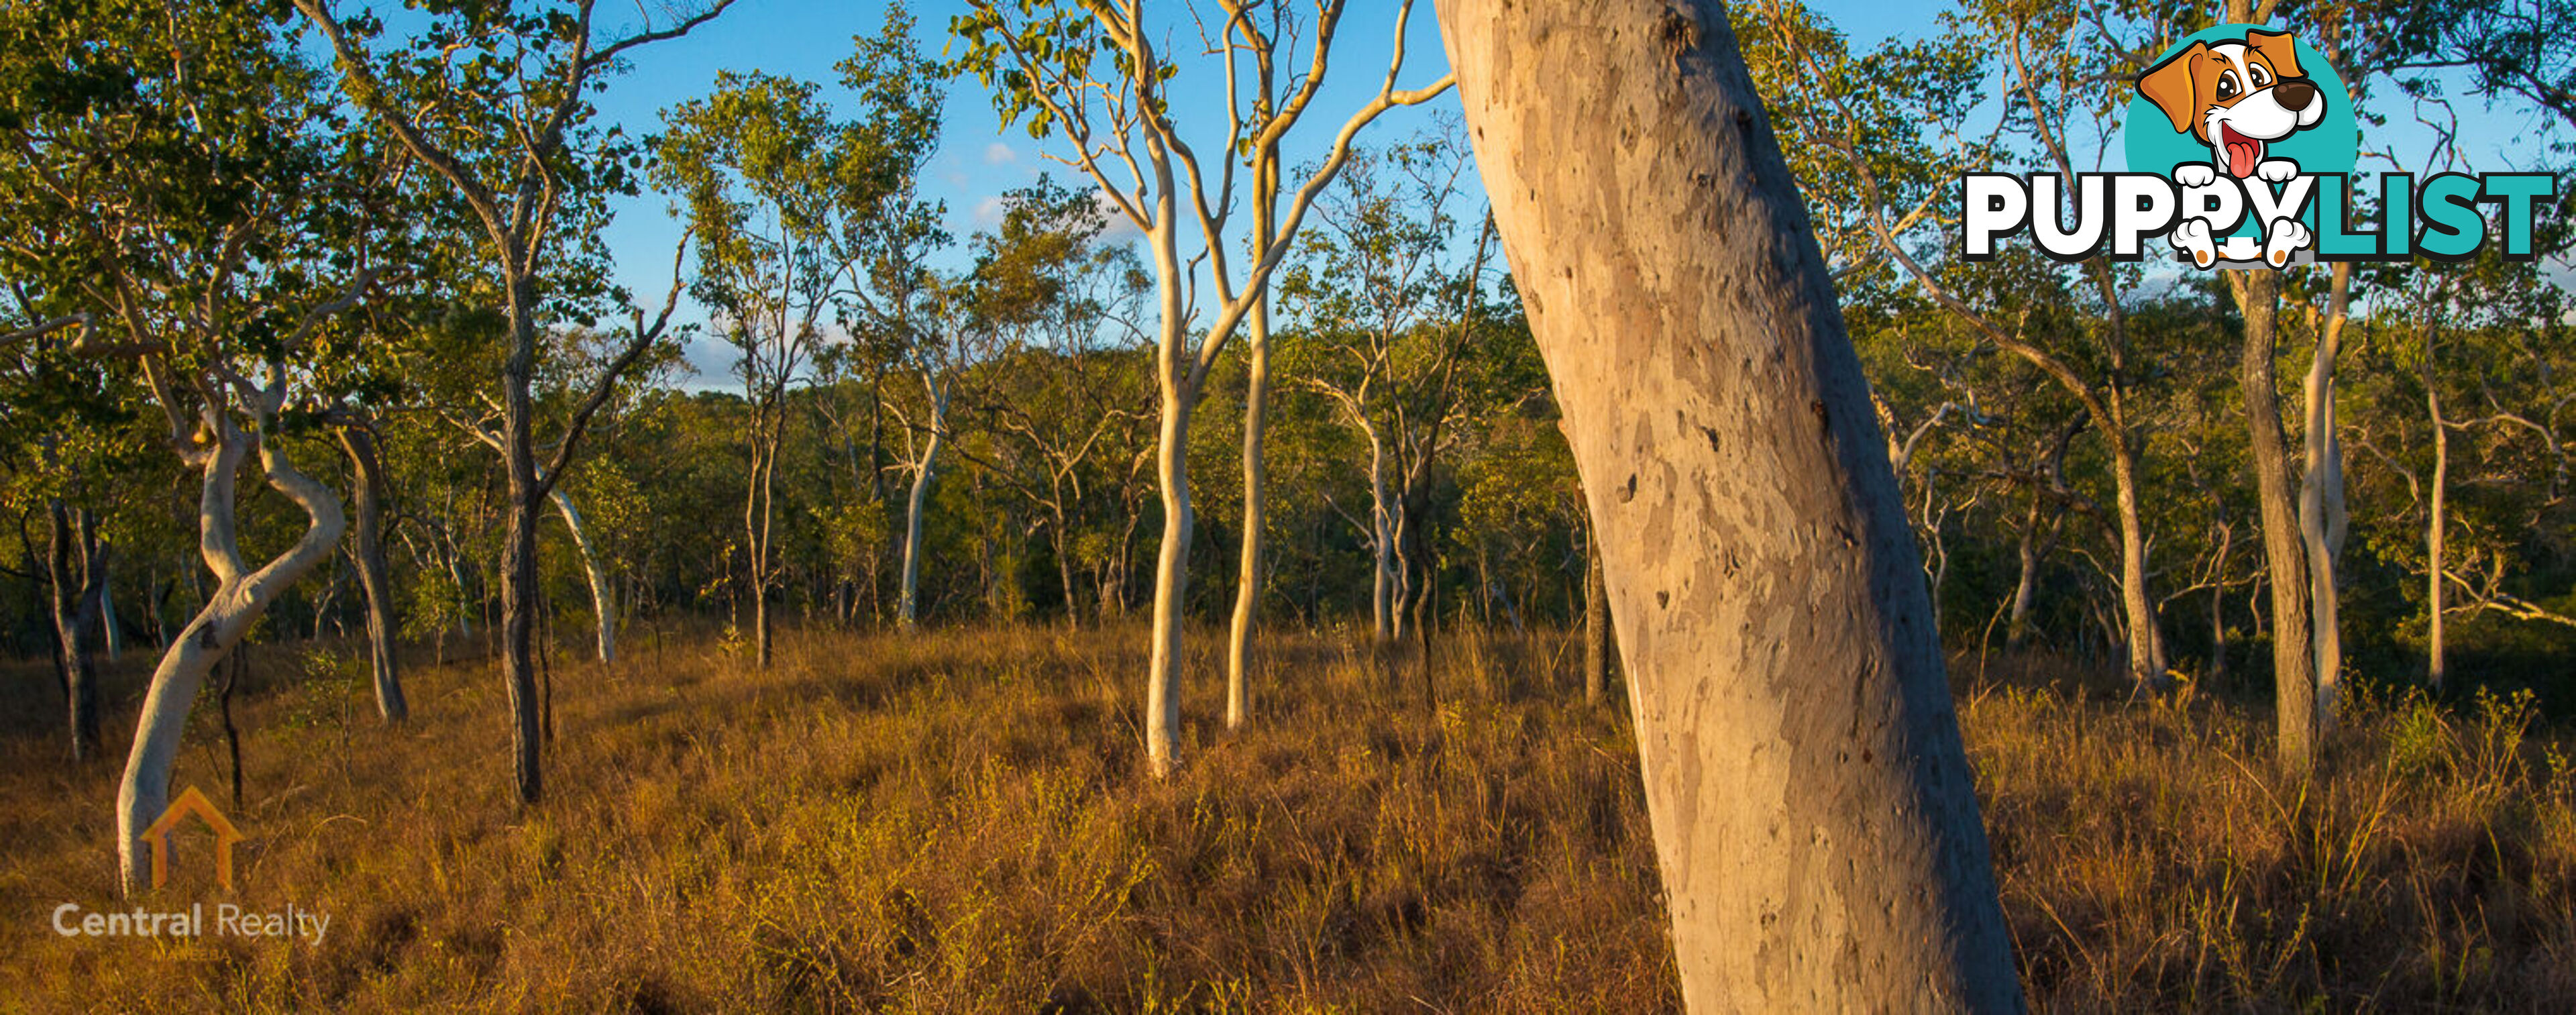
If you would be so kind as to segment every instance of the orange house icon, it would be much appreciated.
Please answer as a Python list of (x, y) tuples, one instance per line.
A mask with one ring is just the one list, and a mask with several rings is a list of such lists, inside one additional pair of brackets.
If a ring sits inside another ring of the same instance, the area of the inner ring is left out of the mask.
[(234, 889), (232, 848), (245, 836), (196, 788), (190, 785), (139, 838), (149, 841), (152, 852), (152, 887), (157, 890), (166, 882), (169, 835), (185, 816), (193, 815), (199, 818), (214, 832), (216, 839), (216, 871), (218, 884), (227, 891)]

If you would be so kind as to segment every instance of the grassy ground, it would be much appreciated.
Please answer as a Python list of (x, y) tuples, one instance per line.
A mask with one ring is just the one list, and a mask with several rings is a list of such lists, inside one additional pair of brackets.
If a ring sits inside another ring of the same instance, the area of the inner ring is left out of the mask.
[[(558, 662), (549, 800), (524, 813), (510, 799), (499, 686), (487, 663), (414, 669), (410, 727), (381, 730), (345, 652), (261, 648), (234, 711), (243, 734), (245, 800), (232, 805), (218, 710), (202, 705), (176, 783), (200, 785), (249, 832), (233, 897), (204, 883), (202, 849), (151, 906), (223, 901), (332, 914), (321, 943), (62, 938), (50, 929), (54, 905), (113, 910), (112, 764), (65, 770), (45, 671), (8, 674), (0, 705), (0, 1010), (342, 1009), (1491, 1012), (1656, 1011), (1678, 1004), (1625, 718), (1569, 697), (1574, 653), (1560, 637), (1450, 640), (1440, 654), (1433, 710), (1414, 671), (1389, 679), (1348, 639), (1297, 636), (1268, 645), (1260, 725), (1237, 735), (1213, 728), (1212, 645), (1193, 659), (1183, 771), (1162, 784), (1141, 778), (1135, 719), (1141, 632), (952, 631), (913, 638), (787, 635), (770, 673), (748, 673), (718, 640), (629, 638), (629, 660), (612, 670)], [(2304, 790), (2268, 778), (2261, 718), (2206, 700), (2138, 709), (2099, 699), (2061, 671), (2022, 663), (1961, 684), (1962, 712), (2032, 999), (2053, 1010), (2570, 1010), (2576, 992), (2576, 776), (2526, 708), (2508, 701), (2439, 710), (2412, 700), (2359, 706), (2326, 778)], [(123, 673), (110, 728), (130, 724), (132, 673)]]

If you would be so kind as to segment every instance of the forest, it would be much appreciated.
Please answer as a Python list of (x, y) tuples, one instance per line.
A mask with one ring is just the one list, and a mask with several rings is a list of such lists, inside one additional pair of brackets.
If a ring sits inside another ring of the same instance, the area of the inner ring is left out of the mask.
[[(10, 0), (0, 15), (0, 507), (0, 842), (0, 1010), (1024, 1011), (2561, 1010), (2576, 1002), (2576, 177), (2576, 6), (2561, 0), (1946, 0), (1935, 9), (1816, 0), (1089, 0), (810, 4), (771, 0)], [(2534, 255), (2189, 270), (2190, 259), (1960, 255), (1961, 173), (2115, 171), (2141, 73), (2186, 35), (2231, 23), (2285, 27), (2334, 65), (2361, 127), (2355, 196), (2384, 174), (2549, 172)], [(60, 914), (182, 910), (200, 899), (331, 917), (305, 939), (75, 934)], [(829, 78), (788, 75), (719, 33), (737, 26), (847, 39)], [(1046, 167), (998, 186), (942, 180), (940, 159), (1002, 138)], [(641, 121), (612, 100), (697, 51), (713, 73)], [(240, 828), (167, 832), (192, 789)]]

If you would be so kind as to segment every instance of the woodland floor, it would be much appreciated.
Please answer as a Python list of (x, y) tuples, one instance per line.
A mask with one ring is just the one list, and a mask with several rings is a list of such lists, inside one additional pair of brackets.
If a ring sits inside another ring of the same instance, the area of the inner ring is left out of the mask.
[[(1159, 1012), (1647, 1012), (1678, 1006), (1628, 725), (1619, 707), (1585, 708), (1565, 637), (1451, 638), (1439, 651), (1433, 708), (1411, 663), (1383, 674), (1349, 636), (1290, 635), (1264, 647), (1259, 723), (1236, 735), (1218, 729), (1213, 644), (1194, 648), (1182, 771), (1164, 783), (1142, 778), (1135, 719), (1143, 632), (949, 631), (910, 637), (782, 633), (776, 666), (752, 673), (715, 638), (661, 638), (637, 627), (615, 669), (557, 659), (547, 801), (523, 813), (510, 796), (501, 688), (488, 661), (411, 668), (412, 723), (381, 728), (347, 648), (259, 647), (232, 709), (241, 734), (243, 800), (232, 801), (220, 710), (202, 702), (173, 785), (199, 785), (244, 828), (238, 893), (224, 896), (183, 841), (173, 882), (146, 906), (224, 901), (332, 914), (324, 942), (58, 937), (52, 908), (117, 909), (111, 846), (115, 762), (66, 768), (50, 671), (23, 664), (0, 673), (0, 1011), (277, 1010)], [(2513, 701), (2359, 703), (2324, 777), (2303, 789), (2267, 777), (2268, 715), (2208, 696), (2137, 708), (2045, 660), (1981, 666), (1956, 665), (1963, 723), (2032, 1000), (2044, 1010), (2576, 1010), (2576, 785), (2566, 737)], [(112, 670), (107, 727), (117, 761), (148, 658)]]

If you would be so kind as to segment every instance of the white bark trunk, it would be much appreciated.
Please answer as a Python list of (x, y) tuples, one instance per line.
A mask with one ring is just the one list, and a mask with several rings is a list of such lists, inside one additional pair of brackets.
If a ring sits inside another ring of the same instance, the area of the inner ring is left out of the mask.
[(2015, 1011), (2023, 1005), (1913, 540), (1823, 259), (1716, 0), (1442, 0), (1441, 22), (1482, 171), (1534, 332), (1558, 390), (1597, 531), (1635, 722), (1684, 999), (1692, 1010)]
[(948, 389), (944, 383), (934, 381), (930, 386), (931, 402), (931, 431), (909, 492), (903, 558), (899, 589), (898, 622), (900, 628), (909, 631), (917, 626), (919, 574), (922, 562), (921, 545), (928, 499), (947, 430)]
[(1391, 491), (1387, 478), (1385, 445), (1379, 434), (1364, 416), (1358, 416), (1369, 445), (1371, 456), (1369, 472), (1373, 558), (1372, 613), (1374, 638), (1382, 644), (1399, 638), (1395, 563), (1396, 538)]
[(1169, 165), (1157, 148), (1155, 158), (1157, 208), (1149, 238), (1158, 278), (1160, 319), (1156, 355), (1159, 420), (1155, 453), (1155, 474), (1163, 513), (1163, 534), (1158, 548), (1147, 687), (1145, 735), (1149, 772), (1158, 779), (1168, 776), (1176, 762), (1179, 721), (1178, 674), (1185, 661), (1183, 610), (1185, 604), (1189, 547), (1194, 527), (1186, 463), (1187, 437), (1198, 394), (1189, 388), (1192, 354), (1187, 341), (1183, 288), (1187, 281), (1177, 251), (1175, 216), (1178, 208)]
[[(205, 607), (165, 651), (149, 686), (119, 790), (117, 809), (119, 867), (122, 890), (129, 898), (148, 885), (151, 864), (138, 836), (167, 806), (170, 772), (191, 707), (204, 678), (287, 588), (328, 557), (346, 525), (340, 502), (328, 488), (299, 472), (272, 444), (223, 424), (217, 427), (223, 442), (206, 456), (200, 509), (201, 549), (219, 584)], [(297, 504), (308, 515), (308, 528), (292, 548), (256, 571), (245, 571), (239, 553), (235, 510), (237, 474), (245, 456), (256, 448), (268, 485)]]
[[(104, 655), (107, 662), (115, 663), (120, 660), (123, 649), (123, 639), (112, 587), (112, 572), (102, 563), (102, 572), (98, 577), (100, 621), (102, 631)], [(102, 562), (106, 559), (102, 553)]]
[(1249, 647), (1261, 590), (1266, 503), (1264, 449), (1269, 362), (1269, 333), (1266, 295), (1252, 308), (1246, 320), (1249, 362), (1243, 436), (1244, 503), (1236, 596), (1229, 631), (1227, 662), (1227, 729), (1240, 729), (1251, 720), (1247, 671)]
[(598, 660), (604, 663), (614, 662), (616, 657), (616, 605), (613, 584), (602, 557), (596, 550), (587, 533), (583, 516), (559, 483), (549, 494), (567, 528), (585, 572), (595, 616), (595, 649)]
[(1164, 515), (1163, 533), (1158, 549), (1147, 707), (1147, 749), (1150, 768), (1157, 779), (1168, 775), (1175, 763), (1180, 720), (1178, 674), (1185, 658), (1183, 609), (1185, 604), (1189, 545), (1195, 525), (1186, 470), (1185, 447), (1194, 399), (1167, 375), (1161, 387), (1161, 423), (1156, 454), (1156, 470)]

